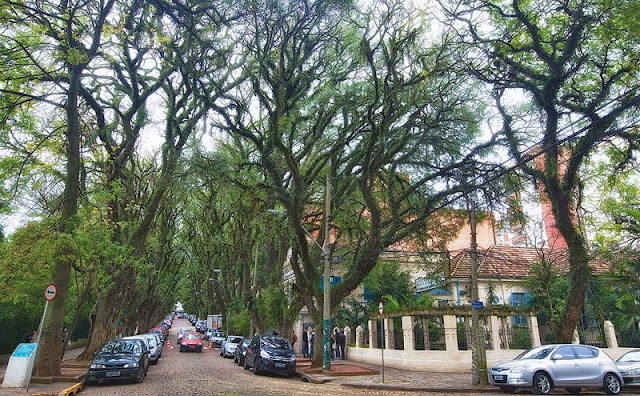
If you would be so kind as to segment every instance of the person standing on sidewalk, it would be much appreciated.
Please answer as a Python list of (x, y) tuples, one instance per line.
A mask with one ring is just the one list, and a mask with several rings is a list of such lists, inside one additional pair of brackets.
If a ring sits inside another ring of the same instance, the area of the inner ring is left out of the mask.
[(339, 353), (339, 359), (343, 359), (342, 360), (346, 359), (345, 355), (345, 351), (346, 337), (344, 333), (344, 330), (340, 330), (340, 332), (336, 335), (337, 349), (337, 353)]
[(305, 358), (309, 357), (308, 356), (308, 328), (305, 328), (302, 335), (302, 356)]

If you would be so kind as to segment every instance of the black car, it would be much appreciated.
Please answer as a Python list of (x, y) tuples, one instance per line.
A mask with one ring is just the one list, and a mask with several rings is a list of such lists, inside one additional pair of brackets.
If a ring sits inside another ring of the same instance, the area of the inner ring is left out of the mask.
[(139, 383), (143, 381), (148, 371), (149, 365), (149, 351), (146, 346), (145, 342), (139, 339), (118, 339), (106, 343), (98, 353), (94, 353), (95, 357), (90, 367), (85, 379), (85, 384), (92, 384), (105, 381), (119, 381), (128, 380)]
[(251, 338), (245, 338), (238, 346), (236, 349), (234, 356), (234, 362), (238, 364), (239, 366), (243, 366), (244, 364), (246, 353), (247, 348), (249, 344), (252, 340)]
[(289, 341), (281, 337), (261, 335), (256, 335), (252, 339), (247, 348), (244, 364), (244, 369), (247, 370), (252, 367), (256, 375), (264, 372), (283, 373), (289, 376), (294, 376), (296, 368), (296, 356)]

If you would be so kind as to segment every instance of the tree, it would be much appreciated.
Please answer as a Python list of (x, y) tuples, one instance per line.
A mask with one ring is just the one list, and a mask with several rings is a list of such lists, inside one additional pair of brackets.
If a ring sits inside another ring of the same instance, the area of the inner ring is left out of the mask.
[[(481, 173), (487, 166), (476, 159), (494, 142), (475, 143), (479, 130), (475, 122), (483, 110), (471, 101), (472, 93), (478, 91), (458, 75), (444, 73), (451, 67), (438, 42), (427, 48), (422, 16), (398, 2), (383, 2), (361, 12), (350, 2), (290, 1), (278, 3), (278, 7), (252, 2), (245, 5), (243, 39), (237, 53), (247, 64), (237, 86), (228, 96), (211, 105), (222, 121), (217, 125), (249, 148), (251, 166), (260, 168), (267, 178), (265, 182), (278, 206), (286, 212), (286, 227), (293, 235), (295, 246), (292, 264), (297, 290), (317, 323), (322, 312), (320, 282), (320, 249), (310, 248), (307, 231), (321, 244), (329, 237), (323, 232), (322, 199), (326, 178), (330, 178), (332, 189), (332, 229), (341, 240), (332, 245), (331, 254), (342, 256), (345, 273), (341, 283), (332, 289), (332, 304), (336, 306), (357, 287), (376, 264), (381, 253), (390, 245), (413, 238), (439, 223), (433, 214), (452, 197), (462, 193), (461, 176)], [(320, 365), (319, 354), (313, 364)], [(438, 239), (434, 232), (429, 237)]]
[[(557, 228), (567, 244), (571, 269), (571, 288), (562, 317), (561, 342), (570, 342), (583, 308), (590, 270), (588, 263), (589, 257), (585, 236), (574, 218), (581, 191), (580, 171), (596, 148), (605, 144), (615, 145), (628, 157), (638, 144), (637, 119), (629, 113), (640, 101), (637, 91), (638, 52), (635, 47), (638, 38), (626, 26), (626, 16), (636, 7), (628, 3), (592, 1), (573, 3), (553, 1), (543, 3), (529, 2), (456, 1), (446, 5), (447, 13), (452, 19), (449, 23), (457, 39), (456, 51), (460, 54), (458, 65), (492, 88), (502, 123), (501, 132), (507, 141), (510, 154), (517, 162), (520, 171), (541, 187), (551, 206)], [(515, 94), (521, 94), (524, 100), (512, 105)]]

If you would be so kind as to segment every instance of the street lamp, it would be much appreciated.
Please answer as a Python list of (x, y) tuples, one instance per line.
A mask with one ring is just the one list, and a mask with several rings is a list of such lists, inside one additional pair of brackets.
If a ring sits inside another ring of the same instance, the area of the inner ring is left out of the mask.
[[(327, 200), (325, 212), (325, 237), (324, 246), (319, 244), (317, 240), (303, 226), (302, 229), (307, 235), (321, 250), (324, 258), (323, 285), (323, 360), (323, 370), (331, 371), (331, 316), (330, 271), (330, 266), (329, 249), (327, 248), (329, 236), (329, 198), (327, 195)], [(272, 209), (267, 209), (271, 213), (282, 215), (286, 215), (285, 212)]]

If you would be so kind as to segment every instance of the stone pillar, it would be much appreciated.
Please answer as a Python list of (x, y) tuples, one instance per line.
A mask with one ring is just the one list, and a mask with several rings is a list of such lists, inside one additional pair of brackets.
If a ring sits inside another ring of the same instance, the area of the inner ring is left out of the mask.
[(530, 331), (531, 341), (532, 347), (536, 347), (541, 345), (538, 322), (537, 320), (537, 316), (531, 314), (528, 318), (528, 323)]
[(457, 334), (456, 315), (443, 315), (444, 326), (445, 342), (447, 351), (458, 351)]
[(491, 344), (494, 351), (500, 350), (501, 343), (500, 341), (500, 337), (501, 323), (498, 317), (492, 314), (489, 318), (489, 326), (491, 330)]
[(364, 330), (362, 326), (360, 325), (358, 325), (356, 329), (356, 333), (355, 340), (356, 348), (360, 348), (363, 346), (364, 342)]
[(411, 316), (402, 316), (402, 326), (404, 346), (404, 351), (412, 351), (415, 349), (414, 344), (413, 330), (414, 324), (414, 318)]
[(578, 330), (574, 328), (573, 337), (572, 343), (575, 344), (580, 344), (579, 335)]
[(385, 349), (395, 349), (394, 340), (394, 333), (393, 318), (386, 318), (382, 320), (384, 320), (385, 344)]
[(352, 336), (352, 332), (349, 326), (348, 326), (344, 328), (345, 345), (344, 346), (344, 356), (340, 357), (344, 360), (347, 359), (348, 353), (348, 351), (350, 347)]
[(378, 341), (377, 334), (377, 321), (375, 320), (369, 320), (368, 325), (369, 323), (369, 348), (377, 348), (377, 339)]
[(614, 326), (611, 321), (607, 320), (605, 320), (603, 325), (604, 329), (604, 332), (607, 345), (608, 348), (618, 348), (617, 336), (616, 335)]

